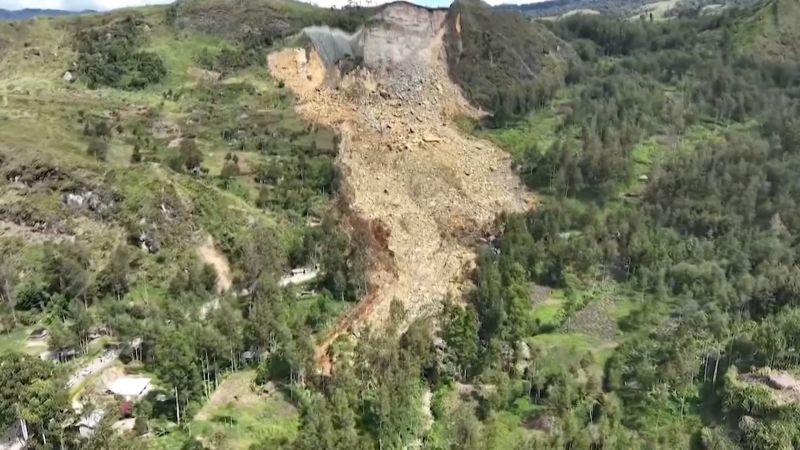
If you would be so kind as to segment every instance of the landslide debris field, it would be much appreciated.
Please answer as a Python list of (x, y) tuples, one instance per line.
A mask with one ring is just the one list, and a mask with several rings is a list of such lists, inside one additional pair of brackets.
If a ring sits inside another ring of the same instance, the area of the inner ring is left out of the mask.
[[(498, 212), (521, 210), (531, 205), (532, 197), (524, 191), (511, 167), (509, 156), (494, 145), (460, 133), (452, 121), (456, 114), (477, 115), (448, 76), (444, 39), (458, 39), (457, 35), (445, 37), (447, 20), (454, 20), (446, 10), (431, 10), (403, 3), (387, 5), (360, 34), (347, 35), (336, 30), (313, 29), (309, 48), (290, 48), (269, 54), (268, 63), (272, 76), (284, 83), (298, 98), (296, 109), (307, 120), (337, 129), (341, 136), (338, 164), (344, 176), (343, 194), (355, 216), (370, 221), (378, 242), (386, 241), (386, 247), (372, 257), (368, 294), (354, 311), (343, 319), (319, 349), (323, 353), (334, 339), (363, 320), (376, 325), (387, 318), (392, 299), (402, 300), (411, 318), (433, 311), (448, 294), (458, 295), (465, 281), (465, 275), (474, 258), (474, 239), (487, 232)], [(344, 75), (331, 55), (355, 50), (351, 57), (362, 64)]]

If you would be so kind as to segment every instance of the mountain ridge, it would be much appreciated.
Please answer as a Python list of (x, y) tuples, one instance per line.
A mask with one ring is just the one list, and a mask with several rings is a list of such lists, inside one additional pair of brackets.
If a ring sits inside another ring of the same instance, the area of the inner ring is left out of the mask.
[(540, 2), (517, 4), (501, 4), (494, 7), (497, 9), (518, 12), (535, 17), (557, 17), (575, 11), (589, 11), (606, 15), (628, 17), (643, 12), (650, 6), (666, 4), (668, 8), (675, 8), (700, 10), (704, 7), (711, 5), (728, 6), (751, 6), (766, 0), (679, 0), (671, 3), (657, 0), (548, 0)]
[(73, 11), (54, 9), (46, 9), (28, 8), (17, 10), (0, 9), (0, 20), (10, 21), (19, 20), (25, 20), (40, 17), (52, 17), (71, 16), (98, 13), (94, 10)]

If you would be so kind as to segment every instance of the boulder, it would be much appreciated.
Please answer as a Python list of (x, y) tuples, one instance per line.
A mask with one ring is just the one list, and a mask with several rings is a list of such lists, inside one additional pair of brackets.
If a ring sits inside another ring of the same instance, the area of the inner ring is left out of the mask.
[(200, 82), (206, 82), (215, 83), (221, 80), (222, 74), (219, 72), (208, 70), (203, 69), (195, 67), (191, 67), (187, 70), (187, 74), (193, 81)]
[(178, 138), (174, 139), (168, 143), (168, 148), (171, 149), (177, 149), (180, 147), (181, 143), (183, 140), (183, 138)]
[(62, 77), (63, 81), (70, 84), (75, 82), (77, 78), (71, 71), (66, 71)]
[(422, 138), (423, 141), (427, 143), (441, 142), (441, 138), (431, 133), (425, 133)]
[(62, 201), (67, 206), (74, 209), (88, 209), (92, 211), (101, 211), (107, 209), (108, 205), (103, 202), (98, 194), (92, 191), (80, 191), (76, 192), (70, 192), (62, 194)]

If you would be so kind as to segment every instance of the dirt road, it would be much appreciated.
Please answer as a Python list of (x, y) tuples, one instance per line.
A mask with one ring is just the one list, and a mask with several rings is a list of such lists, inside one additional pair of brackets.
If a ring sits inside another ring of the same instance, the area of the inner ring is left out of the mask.
[(93, 375), (101, 372), (110, 366), (116, 361), (120, 354), (120, 350), (109, 350), (94, 359), (87, 364), (76, 370), (67, 382), (67, 388), (70, 389), (79, 385), (89, 377)]

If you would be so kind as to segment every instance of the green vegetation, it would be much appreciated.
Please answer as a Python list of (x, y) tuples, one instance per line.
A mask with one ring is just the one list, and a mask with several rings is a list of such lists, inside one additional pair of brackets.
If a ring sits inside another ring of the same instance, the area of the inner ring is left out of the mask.
[[(777, 387), (773, 379), (797, 380), (797, 361), (791, 359), (798, 306), (794, 292), (796, 269), (794, 252), (796, 183), (786, 175), (794, 167), (797, 151), (795, 111), (800, 80), (795, 75), (796, 59), (766, 61), (741, 44), (744, 12), (654, 23), (646, 21), (622, 22), (595, 16), (574, 16), (551, 24), (555, 33), (573, 45), (583, 61), (567, 73), (568, 88), (557, 93), (555, 101), (516, 123), (489, 130), (473, 123), (474, 131), (509, 149), (524, 182), (546, 196), (537, 211), (500, 218), (504, 235), (480, 257), (475, 296), (463, 313), (450, 313), (445, 340), (460, 372), (461, 383), (485, 383), (500, 370), (514, 382), (526, 383), (528, 373), (545, 380), (529, 382), (535, 389), (543, 385), (546, 397), (514, 390), (492, 409), (498, 415), (520, 412), (515, 405), (529, 401), (536, 405), (524, 422), (548, 427), (548, 433), (521, 438), (514, 444), (558, 448), (793, 448), (797, 443), (794, 388)], [(564, 355), (576, 356), (587, 377), (562, 374), (549, 378), (545, 375), (555, 361), (569, 361)], [(554, 287), (567, 295), (526, 306), (531, 283)], [(523, 359), (529, 352), (546, 351), (544, 358)], [(602, 384), (591, 384), (591, 374), (602, 377)], [(769, 2), (754, 17), (775, 6)], [(466, 327), (461, 317), (473, 318)]]
[(530, 110), (545, 105), (563, 83), (564, 75), (574, 55), (571, 48), (565, 45), (541, 24), (531, 23), (518, 14), (499, 12), (476, 0), (463, 0), (454, 3), (449, 13), (452, 18), (449, 31), (448, 56), (451, 77), (461, 85), (470, 100), (481, 107), (494, 111), (493, 122), (498, 125), (517, 118), (524, 117)]
[(692, 15), (696, 16), (702, 12), (704, 7), (720, 8), (737, 7), (750, 7), (757, 4), (762, 0), (550, 0), (542, 2), (515, 5), (511, 4), (501, 6), (502, 9), (521, 12), (534, 17), (554, 19), (578, 13), (601, 14), (621, 18), (641, 18), (651, 20), (662, 18), (665, 14), (669, 17)]
[(733, 28), (738, 42), (749, 53), (760, 59), (775, 61), (796, 61), (800, 55), (800, 33), (797, 29), (796, 24), (800, 14), (800, 5), (790, 0), (770, 0), (753, 13), (740, 15), (740, 19)]
[[(39, 373), (38, 363), (48, 368), (41, 385), (31, 381), (33, 388), (67, 393), (66, 380), (111, 346), (120, 348), (122, 364), (112, 369), (152, 377), (157, 389), (136, 409), (137, 434), (152, 431), (152, 445), (175, 449), (199, 438), (230, 448), (246, 448), (267, 438), (291, 439), (298, 420), (278, 389), (266, 405), (259, 394), (248, 409), (233, 401), (192, 420), (223, 378), (236, 380), (268, 355), (293, 362), (313, 360), (313, 345), (361, 294), (368, 249), (342, 231), (334, 198), (338, 176), (333, 165), (338, 143), (332, 130), (310, 125), (294, 114), (292, 96), (259, 69), (230, 67), (222, 78), (208, 77), (195, 64), (208, 49), (234, 48), (241, 42), (190, 28), (179, 32), (175, 24), (187, 17), (177, 13), (169, 22), (171, 8), (146, 8), (102, 15), (45, 21), (0, 24), (3, 57), (10, 63), (0, 68), (0, 142), (0, 301), (0, 369)], [(54, 442), (67, 448), (124, 448), (109, 426), (118, 419), (117, 403), (100, 403), (113, 411), (90, 441), (78, 441), (77, 429), (58, 426), (78, 419), (67, 398), (66, 404), (43, 403), (46, 413), (22, 411), (36, 448), (46, 448)], [(319, 267), (321, 277), (303, 286), (278, 286), (290, 267)], [(104, 376), (94, 375), (73, 388), (74, 400), (87, 395), (91, 403)], [(18, 351), (38, 355), (46, 350), (66, 362), (58, 367), (34, 357), (10, 364)], [(4, 406), (0, 428), (5, 429), (20, 418), (20, 410)], [(31, 330), (45, 327), (50, 335), (41, 341), (27, 340)], [(68, 67), (76, 79), (61, 78)], [(9, 382), (27, 384), (18, 375)], [(16, 391), (3, 385), (3, 396)]]
[(324, 9), (294, 0), (274, 0), (266, 2), (257, 0), (248, 0), (233, 2), (226, 0), (190, 0), (179, 3), (168, 9), (168, 22), (178, 29), (190, 29), (227, 39), (228, 44), (218, 49), (206, 49), (197, 59), (197, 63), (204, 68), (224, 73), (234, 71), (254, 65), (263, 66), (266, 60), (264, 51), (281, 40), (294, 35), (305, 27), (313, 25), (326, 25), (349, 31), (354, 31), (365, 22), (374, 9), (355, 6), (339, 9)]
[(101, 26), (81, 28), (75, 36), (75, 49), (78, 55), (77, 64), (78, 73), (85, 79), (89, 87), (107, 86), (125, 89), (141, 89), (147, 85), (159, 82), (166, 74), (164, 64), (160, 57), (154, 53), (138, 51), (150, 27), (144, 20), (129, 15), (122, 19)]
[(287, 441), (293, 438), (298, 423), (296, 411), (291, 404), (283, 400), (280, 393), (258, 392), (261, 388), (254, 383), (254, 371), (247, 370), (230, 374), (217, 389), (212, 397), (197, 414), (190, 429), (177, 433), (169, 434), (155, 440), (150, 445), (150, 449), (169, 449), (180, 447), (187, 440), (202, 440), (215, 448), (238, 449), (248, 449), (252, 445), (266, 440)]

